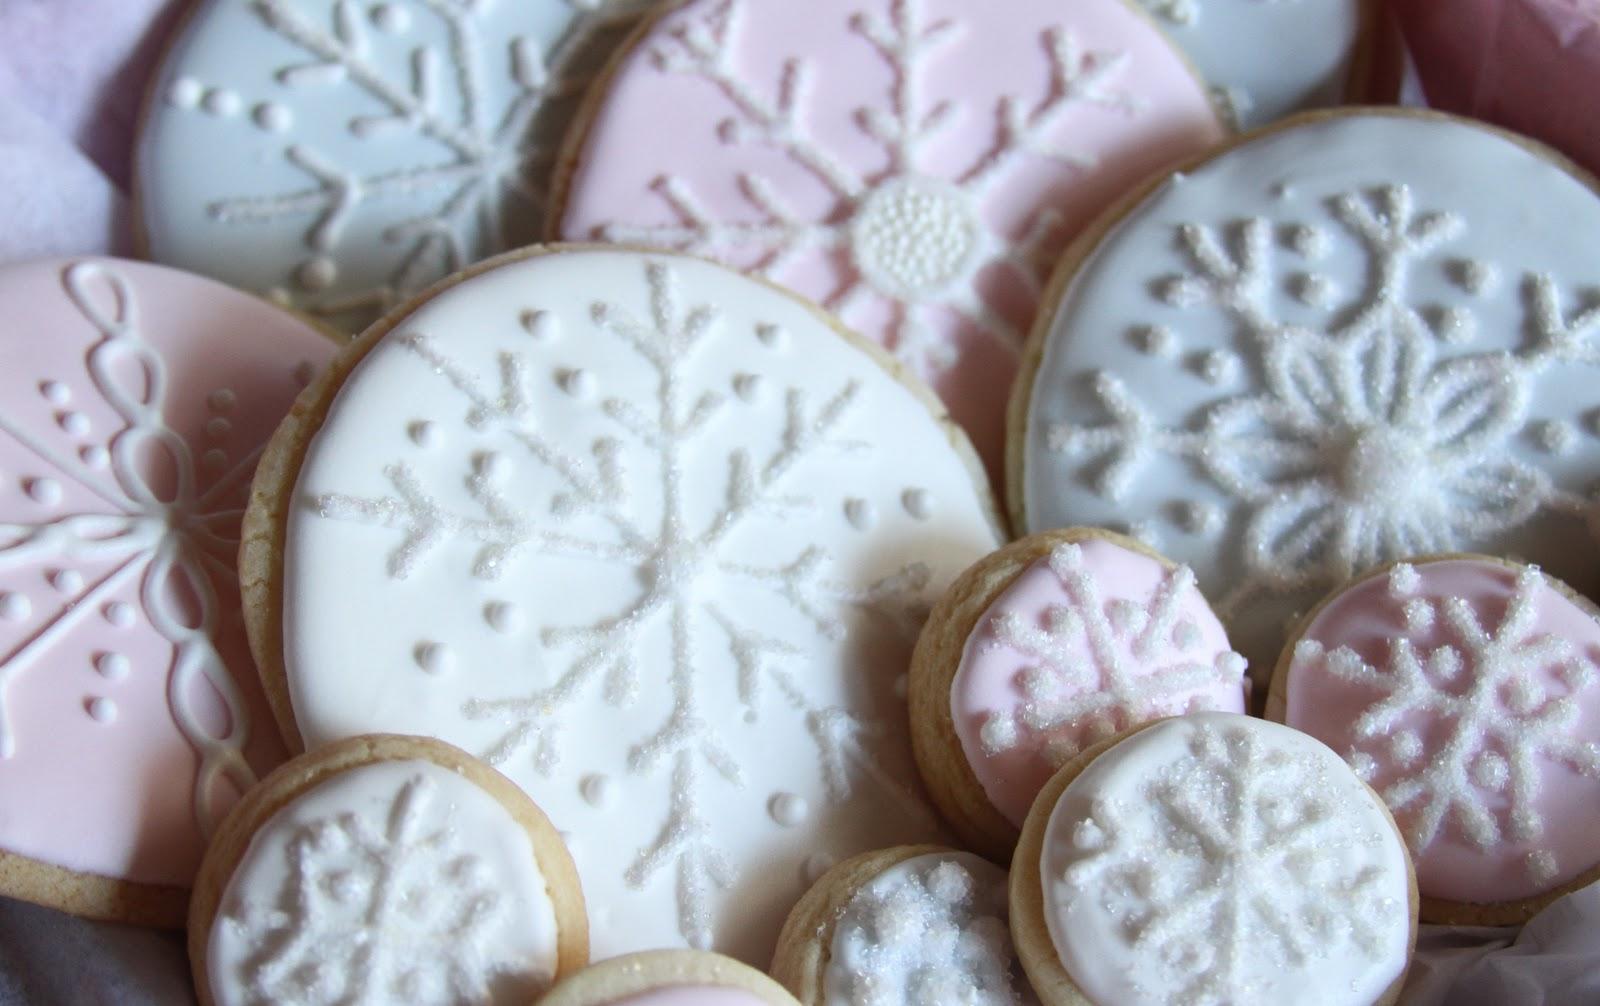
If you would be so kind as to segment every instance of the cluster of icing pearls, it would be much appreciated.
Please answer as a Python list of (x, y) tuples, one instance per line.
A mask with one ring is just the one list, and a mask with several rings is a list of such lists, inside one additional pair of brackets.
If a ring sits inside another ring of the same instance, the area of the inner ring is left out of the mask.
[[(175, 887), (188, 885), (205, 843), (235, 796), (255, 783), (256, 769), (282, 753), (247, 677), (236, 677), (244, 647), (237, 607), (238, 525), (261, 442), (332, 345), (309, 327), (219, 284), (150, 265), (106, 259), (16, 265), (0, 272), (0, 296), (12, 318), (0, 399), (0, 463), (17, 489), (5, 498), (0, 551), (0, 804), (20, 810), (0, 815), (0, 845), (10, 852), (80, 871)], [(45, 796), (64, 786), (78, 797), (63, 807)], [(219, 322), (240, 338), (216, 343)]]
[(853, 894), (836, 924), (823, 981), (826, 1006), (1021, 1006), (1035, 1001), (1020, 974), (1008, 929), (1005, 872), (970, 853), (935, 853), (904, 860), (879, 874)]
[(1423, 893), (1453, 900), (1484, 902), (1513, 900), (1546, 891), (1596, 865), (1592, 835), (1600, 817), (1600, 621), (1529, 568), (1514, 569), (1493, 560), (1463, 559), (1396, 565), (1387, 573), (1349, 587), (1321, 608), (1294, 647), (1287, 685), (1287, 722), (1336, 746), (1387, 801), (1412, 849)]
[(1244, 659), (1228, 647), (1226, 633), (1197, 589), (1190, 569), (1170, 566), (1101, 537), (1055, 546), (1047, 557), (1026, 569), (987, 609), (967, 643), (951, 687), (952, 715), (968, 759), (993, 803), (1018, 826), (1049, 775), (1086, 746), (1150, 719), (1207, 709), (1244, 712)]
[[(294, 306), (359, 323), (448, 273), (538, 233), (506, 220), (536, 218), (543, 198), (537, 186), (550, 165), (560, 130), (550, 110), (567, 108), (589, 72), (588, 40), (641, 10), (648, 0), (337, 0), (311, 5), (294, 0), (215, 0), (197, 9), (164, 72), (163, 97), (142, 137), (147, 231), (158, 259), (205, 270)], [(192, 150), (240, 150), (235, 168), (197, 177), (188, 167)], [(249, 253), (216, 255), (217, 244)]]
[[(1067, 522), (1129, 521), (1213, 588), (1236, 645), (1264, 668), (1294, 610), (1363, 569), (1410, 555), (1470, 549), (1530, 555), (1578, 578), (1588, 554), (1569, 545), (1577, 521), (1600, 512), (1587, 494), (1600, 441), (1580, 432), (1590, 410), (1600, 311), (1587, 295), (1600, 227), (1600, 199), (1563, 169), (1499, 136), (1461, 122), (1366, 112), (1325, 119), (1261, 135), (1163, 186), (1113, 230), (1081, 267), (1047, 341), (1029, 409), (1024, 494), (1030, 528)], [(1212, 385), (1204, 362), (1219, 352), (1236, 358), (1231, 378)], [(1484, 196), (1513, 184), (1539, 194), (1525, 206)], [(1127, 339), (1073, 337), (1087, 332), (1124, 332)]]
[(292, 800), (259, 828), (227, 884), (209, 936), (207, 963), (212, 998), (221, 1006), (273, 1003), (319, 1006), (355, 1002), (522, 1004), (548, 987), (556, 969), (557, 919), (529, 836), (507, 808), (460, 774), (425, 760), (374, 762), (341, 772)]
[(1041, 869), (1047, 926), (1066, 971), (1092, 1001), (1143, 1004), (1185, 1002), (1371, 1004), (1402, 971), (1408, 954), (1411, 922), (1408, 867), (1403, 844), (1377, 800), (1331, 750), (1306, 735), (1274, 723), (1227, 713), (1204, 713), (1160, 722), (1125, 740), (1100, 757), (1068, 785), (1047, 823)]
[[(1199, 83), (1159, 32), (1119, 0), (1085, 0), (1066, 8), (1041, 0), (1006, 0), (981, 13), (940, 0), (818, 0), (801, 8), (783, 0), (700, 0), (665, 18), (609, 78), (568, 196), (562, 234), (570, 239), (602, 239), (710, 254), (739, 267), (756, 269), (818, 300), (933, 381), (986, 454), (997, 455), (1004, 394), (1035, 302), (1061, 244), (1096, 208), (1107, 177), (1139, 174), (1217, 141), (1222, 131)], [(664, 120), (693, 141), (668, 151), (648, 141)]]
[[(526, 788), (568, 834), (595, 921), (597, 955), (685, 943), (753, 960), (768, 957), (782, 919), (775, 910), (839, 856), (935, 837), (938, 825), (916, 789), (897, 681), (932, 597), (960, 566), (995, 547), (995, 535), (973, 473), (923, 401), (796, 299), (716, 265), (678, 257), (595, 249), (536, 256), (485, 273), (433, 299), (361, 361), (306, 455), (286, 552), (288, 675), (300, 727), (311, 742), (374, 730), (431, 733), (484, 756)], [(591, 396), (549, 391), (573, 369), (594, 376)], [(407, 634), (352, 632), (351, 625), (405, 624)], [(508, 621), (497, 600), (511, 595), (528, 617)], [(395, 676), (352, 668), (411, 668)]]

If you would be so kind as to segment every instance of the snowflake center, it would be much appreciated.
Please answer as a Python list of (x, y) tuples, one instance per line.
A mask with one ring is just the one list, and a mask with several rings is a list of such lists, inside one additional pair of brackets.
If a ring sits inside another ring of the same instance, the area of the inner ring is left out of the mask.
[(651, 559), (646, 568), (646, 576), (657, 593), (675, 596), (681, 596), (690, 589), (705, 567), (705, 553), (691, 542), (669, 542)]
[(941, 180), (912, 176), (898, 176), (890, 179), (865, 196), (848, 228), (855, 266), (871, 285), (886, 296), (903, 300), (916, 300), (935, 295), (970, 274), (982, 245), (982, 228), (969, 195)]
[(1378, 425), (1359, 431), (1347, 445), (1339, 472), (1339, 485), (1346, 498), (1388, 506), (1397, 505), (1414, 496), (1419, 488), (1426, 488), (1429, 466), (1426, 449), (1419, 432)]

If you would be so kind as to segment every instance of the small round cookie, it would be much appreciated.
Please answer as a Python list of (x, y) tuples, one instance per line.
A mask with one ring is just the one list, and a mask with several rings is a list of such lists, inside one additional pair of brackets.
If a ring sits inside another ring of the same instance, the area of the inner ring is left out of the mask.
[(1378, 569), (1332, 594), (1303, 623), (1276, 669), (1267, 714), (1333, 746), (1383, 796), (1400, 825), (1415, 860), (1424, 921), (1476, 925), (1521, 923), (1561, 895), (1600, 878), (1600, 614), (1590, 602), (1533, 568), (1482, 556), (1439, 556)]
[(691, 950), (657, 950), (630, 954), (596, 963), (565, 979), (539, 1001), (539, 1006), (798, 1006), (785, 988), (762, 972), (720, 954)]
[(1032, 1006), (1037, 1003), (1018, 965), (1009, 933), (1006, 871), (973, 854), (936, 846), (905, 846), (864, 854), (842, 863), (827, 872), (795, 906), (780, 937), (771, 973), (807, 1006)]
[(240, 519), (255, 462), (273, 429), (335, 345), (279, 309), (207, 279), (141, 263), (100, 258), (32, 263), (0, 270), (0, 642), (0, 893), (95, 918), (172, 927), (183, 925), (189, 886), (208, 838), (235, 798), (284, 757), (241, 628), (236, 564)]
[(914, 754), (932, 798), (966, 844), (998, 862), (1009, 862), (1020, 828), (1042, 785), (1085, 747), (1145, 721), (1200, 710), (1246, 711), (1245, 660), (1229, 648), (1226, 632), (1195, 585), (1193, 574), (1129, 538), (1099, 529), (1073, 528), (1032, 535), (980, 560), (957, 579), (934, 608), (913, 656), (909, 695)]
[(1006, 393), (1044, 281), (1064, 242), (1131, 182), (1218, 143), (1225, 133), (1203, 83), (1150, 20), (1124, 0), (987, 0), (689, 0), (663, 9), (616, 59), (590, 98), (562, 153), (551, 220), (560, 239), (621, 241), (696, 252), (772, 278), (825, 305), (853, 328), (886, 347), (931, 383), (999, 476)]
[(356, 1002), (403, 1002), (411, 1004), (528, 1004), (559, 976), (580, 969), (588, 959), (588, 924), (575, 867), (559, 836), (541, 810), (510, 781), (459, 749), (421, 736), (368, 735), (333, 744), (283, 765), (246, 796), (225, 821), (201, 866), (189, 915), (189, 951), (201, 1006), (289, 1002), (310, 1006)]
[(284, 727), (311, 748), (343, 736), (385, 730), (442, 737), (488, 759), (536, 798), (568, 837), (595, 924), (597, 956), (686, 945), (763, 963), (793, 902), (831, 862), (867, 849), (937, 838), (942, 832), (919, 787), (907, 737), (904, 672), (927, 609), (962, 567), (997, 547), (1001, 537), (974, 454), (925, 389), (898, 378), (888, 359), (799, 297), (703, 260), (617, 248), (569, 247), (516, 253), (472, 271), (376, 326), (352, 346), (279, 433), (256, 484), (244, 564), (252, 571), (252, 634)]
[(528, 244), (542, 232), (542, 210), (556, 149), (582, 92), (609, 48), (653, 0), (196, 0), (152, 80), (136, 154), (136, 202), (143, 243), (150, 258), (210, 275), (357, 332), (386, 309), (447, 274), (499, 251)]
[(1600, 205), (1595, 182), (1543, 147), (1477, 123), (1414, 110), (1371, 109), (1307, 114), (1255, 134), (1148, 189), (1109, 215), (1061, 265), (1012, 402), (1009, 497), (1019, 533), (1081, 523), (1116, 525), (1192, 568), (1263, 687), (1293, 619), (1334, 587), (1373, 565), (1421, 553), (1470, 549), (1527, 556), (1583, 589), (1600, 586), (1600, 554), (1582, 532), (1600, 533), (1600, 505), (1590, 494), (1600, 458), (1594, 387), (1600, 375), (1600, 308), (1591, 296), (1600, 274)]
[(1126, 1006), (1183, 1002), (1364, 1006), (1396, 1002), (1416, 938), (1417, 894), (1406, 847), (1383, 803), (1325, 744), (1280, 724), (1230, 713), (1204, 712), (1145, 724), (1087, 750), (1052, 778), (1030, 811), (1010, 874), (1011, 926), (1021, 962), (1045, 1006)]
[(1385, 30), (1393, 31), (1383, 19), (1379, 0), (1139, 0), (1173, 41), (1179, 45), (1213, 87), (1213, 95), (1227, 121), (1244, 128), (1255, 128), (1302, 110), (1352, 103), (1393, 101), (1398, 75), (1380, 64), (1379, 53)]

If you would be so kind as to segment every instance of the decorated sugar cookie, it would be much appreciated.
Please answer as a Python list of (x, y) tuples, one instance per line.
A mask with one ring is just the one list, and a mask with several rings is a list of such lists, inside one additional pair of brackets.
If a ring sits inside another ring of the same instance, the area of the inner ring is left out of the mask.
[(1298, 119), (1255, 136), (1153, 189), (1135, 209), (1111, 222), (1094, 250), (1062, 267), (1051, 320), (1041, 325), (1015, 405), (1010, 499), (1024, 529), (1046, 529), (1075, 521), (1119, 527), (1193, 568), (1240, 649), (1259, 671), (1272, 666), (1291, 617), (1356, 572), (1405, 555), (1472, 548), (1526, 555), (1580, 585), (1600, 583), (1592, 535), (1600, 514), (1591, 496), (1600, 453), (1593, 386), (1600, 377), (1600, 202), (1590, 184), (1546, 152), (1486, 127), (1429, 113), (1396, 110), (1331, 113)]
[(317, 392), (315, 407), (283, 429), (250, 521), (263, 540), (246, 565), (263, 573), (253, 633), (284, 648), (281, 666), (268, 665), (288, 725), (310, 746), (376, 728), (437, 735), (486, 758), (526, 788), (568, 835), (594, 918), (597, 955), (691, 944), (762, 963), (792, 902), (835, 858), (938, 833), (918, 788), (905, 731), (904, 670), (927, 607), (960, 568), (998, 544), (975, 456), (921, 388), (898, 380), (880, 357), (801, 299), (701, 260), (595, 247), (519, 255), (466, 278), (367, 336)]
[(797, 905), (784, 926), (772, 971), (807, 1006), (909, 1006), (934, 1003), (967, 1006), (1032, 1006), (1037, 1003), (1018, 965), (1008, 926), (1006, 871), (972, 854), (934, 846), (912, 846), (864, 854), (830, 869)]
[(13, 266), (0, 271), (0, 689), (0, 893), (94, 917), (167, 926), (181, 926), (188, 889), (206, 841), (235, 798), (283, 756), (240, 625), (236, 564), (240, 518), (258, 456), (272, 430), (334, 347), (330, 341), (279, 310), (209, 280), (142, 263), (88, 258)]
[(1076, 528), (1030, 536), (986, 557), (960, 576), (936, 605), (914, 655), (909, 689), (914, 750), (923, 777), (941, 811), (968, 843), (1000, 862), (1008, 861), (1021, 826), (1039, 790), (1061, 766), (1089, 746), (1143, 721), (1205, 709), (1245, 712), (1245, 660), (1230, 649), (1224, 629), (1196, 587), (1193, 573), (1127, 538), (1104, 531)]
[(1305, 109), (1379, 98), (1392, 100), (1393, 95), (1376, 95), (1372, 83), (1380, 21), (1379, 4), (1373, 0), (1138, 0), (1213, 85), (1213, 94), (1228, 121), (1250, 129)]
[(385, 309), (449, 273), (496, 252), (530, 243), (539, 235), (554, 146), (600, 58), (651, 0), (197, 0), (153, 82), (138, 151), (138, 198), (144, 242), (152, 259), (202, 272), (357, 331)]
[(720, 954), (690, 950), (657, 950), (630, 954), (599, 962), (562, 981), (540, 1002), (540, 1006), (796, 1006), (795, 1000), (785, 989), (762, 972)]
[(613, 67), (567, 148), (558, 195), (559, 236), (568, 240), (611, 240), (688, 250), (758, 272), (825, 304), (850, 326), (889, 348), (934, 387), (998, 472), (1005, 397), (1042, 282), (1065, 240), (1132, 181), (1215, 143), (1223, 134), (1203, 84), (1150, 21), (1121, 0), (1002, 0), (977, 5), (949, 0), (692, 0), (660, 16)]
[(340, 742), (286, 764), (250, 793), (225, 823), (201, 868), (190, 913), (189, 952), (203, 1006), (292, 1003), (315, 1006), (362, 1002), (523, 1006), (587, 960), (588, 937), (583, 898), (571, 859), (547, 818), (515, 785), (466, 753), (427, 738), (375, 735)]
[(1086, 751), (1052, 778), (1030, 812), (1010, 875), (1012, 927), (1021, 961), (1045, 1006), (1128, 1006), (1191, 1002), (1357, 1006), (1397, 1001), (1416, 935), (1416, 886), (1404, 844), (1381, 800), (1327, 746), (1304, 734), (1269, 721), (1228, 713), (1204, 712), (1141, 726)]
[(1558, 895), (1600, 876), (1600, 849), (1593, 840), (1600, 821), (1600, 616), (1592, 605), (1532, 568), (1483, 557), (1462, 556), (1397, 564), (1342, 588), (1316, 609), (1286, 652), (1274, 684), (1269, 714), (1328, 743), (1371, 783), (1389, 804), (1414, 855), (1426, 919), (1454, 923), (1503, 924), (1522, 922)]

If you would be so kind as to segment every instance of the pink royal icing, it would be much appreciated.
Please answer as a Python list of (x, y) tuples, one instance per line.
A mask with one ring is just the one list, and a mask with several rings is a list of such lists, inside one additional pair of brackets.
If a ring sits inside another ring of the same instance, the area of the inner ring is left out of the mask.
[(1495, 903), (1531, 897), (1570, 881), (1600, 860), (1593, 836), (1600, 830), (1600, 622), (1531, 569), (1519, 570), (1486, 560), (1462, 559), (1404, 565), (1346, 588), (1319, 611), (1296, 644), (1287, 678), (1287, 723), (1322, 740), (1346, 757), (1389, 804), (1413, 853), (1421, 894), (1453, 901)]
[(606, 1006), (770, 1006), (770, 1001), (743, 989), (730, 987), (678, 985), (660, 987), (610, 1002)]
[(1231, 650), (1225, 630), (1195, 585), (1194, 574), (1186, 567), (1169, 568), (1155, 559), (1100, 537), (1055, 547), (1049, 557), (1029, 565), (990, 605), (969, 637), (951, 687), (952, 718), (967, 759), (991, 803), (1019, 828), (1040, 789), (1056, 770), (1084, 747), (1144, 721), (1201, 710), (1245, 711), (1244, 659)]
[(32, 264), (0, 270), (0, 403), (0, 664), (0, 848), (71, 869), (152, 884), (188, 886), (209, 833), (236, 794), (283, 757), (243, 637), (235, 569), (239, 524), (258, 453), (314, 369), (332, 355), (334, 344), (284, 312), (212, 281), (141, 263), (96, 259)]
[(1158, 29), (1122, 0), (997, 0), (982, 4), (950, 0), (697, 0), (659, 21), (615, 70), (592, 120), (568, 194), (560, 234), (568, 240), (606, 239), (706, 253), (737, 267), (760, 271), (835, 310), (847, 324), (891, 348), (932, 383), (994, 468), (999, 464), (1007, 390), (1044, 281), (1065, 241), (1138, 178), (1216, 143), (1224, 134), (1204, 87)]

